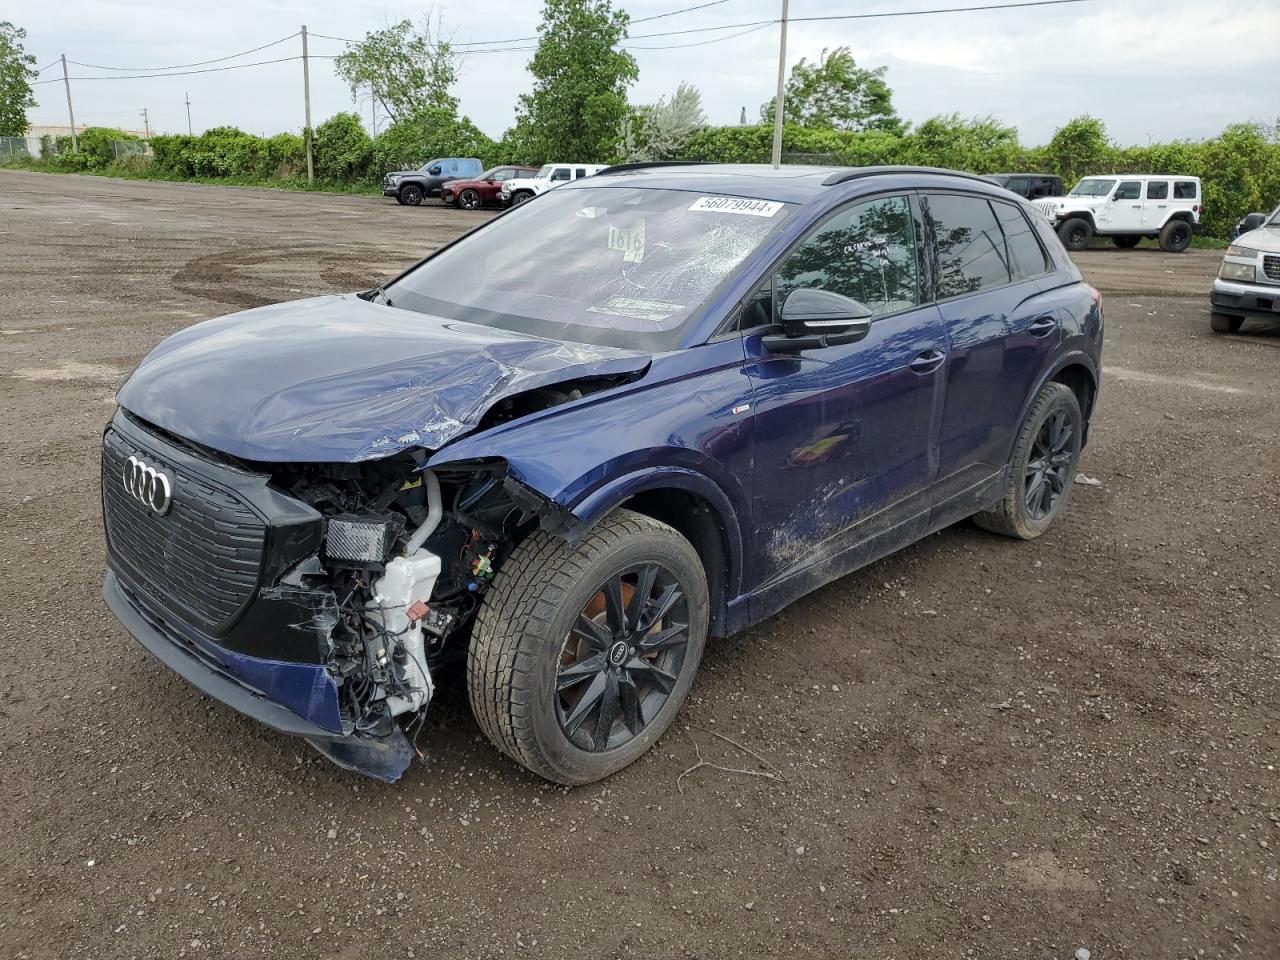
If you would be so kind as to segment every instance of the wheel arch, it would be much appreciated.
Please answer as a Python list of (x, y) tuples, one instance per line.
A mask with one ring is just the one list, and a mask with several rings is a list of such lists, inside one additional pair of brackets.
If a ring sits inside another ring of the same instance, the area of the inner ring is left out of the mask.
[(727, 603), (739, 594), (744, 550), (736, 510), (719, 486), (703, 475), (682, 467), (664, 467), (651, 471), (626, 475), (600, 487), (570, 510), (588, 530), (613, 511), (621, 507), (640, 513), (671, 526), (689, 540), (702, 561), (707, 578), (711, 607), (710, 628), (713, 635), (722, 636), (728, 632)]
[(1097, 399), (1099, 387), (1099, 374), (1094, 361), (1086, 352), (1072, 351), (1058, 357), (1045, 370), (1025, 399), (1017, 423), (1024, 422), (1036, 398), (1045, 385), (1052, 382), (1062, 383), (1072, 390), (1080, 404), (1085, 427), (1082, 445), (1087, 444), (1091, 418)]

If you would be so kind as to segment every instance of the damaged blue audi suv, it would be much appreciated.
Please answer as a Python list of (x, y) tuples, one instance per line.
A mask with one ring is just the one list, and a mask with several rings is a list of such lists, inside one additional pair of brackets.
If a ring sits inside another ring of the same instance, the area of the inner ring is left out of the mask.
[(738, 633), (812, 590), (963, 518), (1015, 539), (1037, 538), (1063, 513), (1097, 397), (1103, 327), (1101, 296), (1084, 283), (1051, 228), (1025, 201), (979, 177), (927, 168), (820, 168), (658, 164), (616, 165), (487, 221), (374, 290), (260, 307), (196, 325), (161, 342), (124, 383), (101, 449), (107, 604), (134, 638), (197, 689), (279, 731), (303, 737), (340, 766), (392, 782), (410, 765), (437, 680), (464, 673), (479, 727), (498, 749), (540, 776), (564, 785), (594, 782), (635, 761), (669, 727), (691, 687), (708, 638)]

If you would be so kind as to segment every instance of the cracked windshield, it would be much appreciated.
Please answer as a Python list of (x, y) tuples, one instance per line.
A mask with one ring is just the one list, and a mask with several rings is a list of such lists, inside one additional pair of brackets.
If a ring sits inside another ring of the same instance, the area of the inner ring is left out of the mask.
[(493, 326), (552, 339), (652, 350), (674, 349), (687, 322), (715, 291), (789, 214), (788, 203), (668, 190), (597, 187), (555, 190), (467, 238), (387, 288), (384, 297), (395, 306), (452, 319)]

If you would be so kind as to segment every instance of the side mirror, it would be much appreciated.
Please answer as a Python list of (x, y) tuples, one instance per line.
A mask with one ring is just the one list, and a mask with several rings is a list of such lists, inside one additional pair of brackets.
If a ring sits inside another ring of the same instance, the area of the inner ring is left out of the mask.
[(437, 165), (429, 168), (428, 173), (433, 176), (441, 174), (441, 167)]
[(795, 352), (857, 342), (866, 337), (870, 331), (872, 312), (865, 304), (834, 292), (816, 288), (801, 288), (792, 291), (783, 302), (780, 313), (783, 334), (765, 335), (762, 339), (767, 349), (776, 352)]

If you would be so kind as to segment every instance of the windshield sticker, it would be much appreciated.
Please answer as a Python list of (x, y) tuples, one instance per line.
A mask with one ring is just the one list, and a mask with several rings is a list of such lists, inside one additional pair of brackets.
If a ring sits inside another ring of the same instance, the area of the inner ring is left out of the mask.
[(643, 262), (645, 244), (645, 221), (641, 218), (631, 229), (621, 230), (610, 225), (608, 236), (608, 249), (623, 251), (623, 262), (634, 263), (639, 263)]
[(701, 197), (689, 207), (689, 211), (725, 213), (765, 217), (772, 217), (785, 205), (781, 202), (719, 196), (717, 197)]
[(660, 324), (684, 308), (683, 305), (657, 301), (623, 297), (615, 297), (600, 305), (587, 308), (587, 312), (591, 313), (621, 316)]

